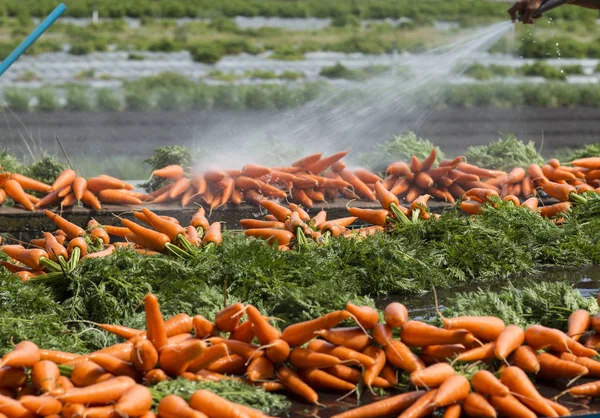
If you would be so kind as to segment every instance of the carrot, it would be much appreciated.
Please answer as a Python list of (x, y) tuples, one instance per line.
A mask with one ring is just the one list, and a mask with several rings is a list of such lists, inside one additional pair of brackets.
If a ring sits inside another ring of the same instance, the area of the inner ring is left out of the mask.
[(332, 165), (347, 155), (348, 151), (343, 151), (324, 158), (322, 158), (305, 167), (307, 171), (314, 174), (318, 174), (324, 171)]
[(409, 349), (407, 345), (400, 341), (391, 339), (385, 347), (385, 353), (388, 361), (395, 366), (410, 373), (414, 372), (416, 370), (420, 370), (425, 368), (425, 366), (421, 359)]
[(438, 363), (425, 368), (416, 370), (415, 370), (410, 373), (410, 383), (417, 387), (433, 388), (438, 387), (445, 381), (456, 373), (453, 367), (447, 363)]
[(373, 328), (379, 321), (379, 317), (378, 313), (374, 308), (367, 306), (360, 306), (356, 305), (349, 301), (346, 303), (345, 310), (354, 316), (354, 320), (360, 324), (364, 329), (369, 330)]
[(489, 170), (478, 167), (477, 166), (461, 162), (456, 166), (457, 170), (461, 171), (468, 174), (473, 174), (483, 178), (493, 178), (498, 176), (496, 174)]
[(281, 384), (283, 384), (289, 391), (294, 393), (310, 403), (316, 404), (318, 401), (318, 395), (312, 388), (302, 381), (302, 380), (298, 375), (285, 365), (280, 365), (277, 369), (277, 375)]
[(496, 412), (494, 408), (484, 397), (477, 393), (470, 393), (464, 400), (462, 407), (465, 412), (468, 416), (474, 417), (489, 418), (496, 418), (497, 416)]
[(595, 397), (600, 396), (600, 380), (591, 382), (576, 386), (570, 388), (565, 391), (573, 396), (578, 396)]
[(0, 362), (0, 367), (33, 367), (36, 363), (40, 361), (40, 351), (38, 346), (32, 342), (28, 341), (23, 341), (19, 343), (10, 351), (3, 356)]
[(249, 229), (265, 228), (276, 229), (284, 229), (285, 227), (284, 222), (274, 221), (266, 221), (254, 219), (243, 219), (239, 222), (242, 228)]
[(290, 364), (297, 368), (325, 368), (334, 366), (340, 364), (341, 360), (334, 356), (315, 352), (306, 348), (294, 348), (290, 353), (289, 360)]
[(293, 346), (299, 346), (309, 341), (315, 337), (314, 332), (323, 329), (330, 329), (346, 319), (350, 318), (350, 313), (344, 310), (340, 310), (329, 313), (313, 320), (297, 323), (286, 327), (283, 332), (281, 338), (289, 344)]
[(184, 228), (179, 225), (172, 222), (166, 220), (157, 215), (153, 212), (146, 208), (142, 208), (142, 212), (148, 220), (150, 224), (155, 230), (168, 236), (171, 242), (177, 242), (181, 236), (185, 237), (186, 232), (185, 228)]
[[(97, 196), (100, 202), (105, 203), (114, 204), (137, 205), (142, 205), (143, 201), (128, 193), (124, 192), (120, 190), (109, 189), (105, 189), (100, 191)], [(154, 200), (158, 203), (158, 199)]]
[(162, 418), (208, 418), (207, 415), (190, 407), (184, 399), (177, 395), (167, 395), (159, 401), (157, 409), (158, 415)]
[(246, 229), (244, 232), (245, 235), (265, 240), (270, 244), (272, 244), (276, 242), (280, 245), (288, 245), (294, 237), (293, 233), (289, 231), (279, 229), (265, 228), (261, 228), (259, 229)]
[(316, 352), (333, 356), (343, 361), (353, 361), (359, 363), (365, 367), (372, 367), (376, 362), (368, 355), (349, 348), (332, 344), (322, 340), (317, 339), (312, 341), (308, 344), (307, 348)]
[(531, 381), (524, 372), (519, 367), (511, 366), (503, 370), (501, 377), (501, 382), (508, 387), (511, 393), (519, 396), (519, 400), (529, 407), (536, 413), (543, 416), (554, 417), (558, 416), (551, 406), (549, 406), (544, 398), (539, 393)]
[(157, 365), (159, 357), (157, 351), (149, 340), (145, 339), (138, 340), (134, 343), (130, 361), (136, 369), (142, 372), (147, 372), (152, 369)]
[(441, 384), (432, 400), (432, 404), (436, 407), (442, 407), (463, 401), (467, 397), (470, 392), (470, 384), (466, 377), (459, 374), (455, 374), (447, 379)]
[(563, 202), (555, 204), (541, 207), (539, 210), (541, 216), (550, 218), (554, 217), (558, 214), (568, 212), (572, 205), (571, 202)]
[[(0, 189), (0, 205), (2, 205), (6, 200), (6, 191), (5, 193), (4, 189)], [(40, 203), (39, 202), (35, 204), (36, 205)], [(36, 207), (38, 206), (33, 206)]]
[(371, 389), (375, 380), (380, 374), (384, 367), (386, 363), (386, 357), (385, 353), (381, 348), (374, 346), (368, 346), (362, 353), (370, 357), (374, 360), (374, 364), (365, 368), (364, 373), (364, 381), (367, 387)]
[(496, 340), (506, 327), (504, 321), (499, 318), (492, 316), (458, 316), (460, 317), (448, 318), (441, 318), (445, 329), (465, 329), (473, 334), (476, 338), (481, 340), (492, 341)]
[(568, 184), (563, 184), (557, 183), (550, 181), (544, 181), (542, 188), (545, 193), (550, 196), (562, 202), (568, 201), (571, 193), (576, 193), (576, 188)]
[(169, 165), (162, 168), (158, 169), (152, 171), (152, 176), (154, 176), (173, 180), (177, 180), (184, 176), (184, 172), (183, 168), (179, 165), (173, 164), (175, 165)]
[(146, 316), (146, 322), (147, 338), (154, 346), (158, 352), (167, 344), (167, 336), (164, 323), (164, 320), (160, 310), (158, 300), (155, 295), (148, 293), (144, 299), (144, 308)]
[(348, 170), (343, 170), (340, 174), (343, 180), (344, 180), (351, 184), (355, 192), (360, 196), (367, 200), (374, 201), (376, 200), (375, 196), (369, 187), (356, 176), (355, 174)]
[(97, 193), (103, 190), (112, 189), (132, 189), (132, 186), (127, 183), (115, 178), (108, 176), (100, 176), (98, 177), (90, 178), (86, 183), (86, 189), (93, 193)]
[(386, 170), (387, 173), (394, 176), (398, 176), (399, 177), (404, 176), (410, 173), (410, 167), (404, 162), (399, 161), (394, 163), (389, 164)]
[(246, 311), (249, 320), (252, 325), (252, 328), (255, 334), (261, 345), (266, 345), (271, 344), (280, 338), (281, 335), (279, 331), (269, 323), (255, 307), (251, 305), (248, 305)]
[(242, 175), (252, 178), (255, 178), (267, 175), (271, 173), (271, 169), (267, 167), (261, 166), (254, 164), (247, 164), (242, 167)]
[(572, 354), (568, 353), (562, 353), (559, 359), (577, 363), (588, 368), (588, 374), (585, 376), (592, 377), (600, 377), (600, 362), (597, 361), (590, 358), (584, 357), (578, 357)]
[(226, 307), (217, 313), (214, 320), (216, 328), (220, 331), (226, 332), (230, 332), (234, 331), (237, 327), (241, 319), (241, 315), (244, 311), (245, 307), (242, 303), (236, 303)]
[(165, 245), (171, 241), (168, 236), (164, 234), (142, 226), (136, 223), (126, 219), (121, 219), (121, 221), (131, 232), (140, 237), (148, 248), (153, 249), (159, 251), (165, 251)]
[(519, 326), (513, 325), (509, 325), (498, 335), (494, 349), (495, 356), (499, 359), (505, 361), (509, 354), (510, 354), (522, 345), (525, 339), (525, 333)]
[(143, 331), (136, 329), (123, 326), (119, 325), (107, 324), (98, 324), (102, 329), (113, 334), (118, 336), (122, 338), (129, 339), (133, 338), (138, 335), (143, 334)]
[(279, 339), (273, 343), (267, 348), (265, 356), (275, 363), (281, 363), (285, 361), (289, 357), (290, 349), (289, 344), (285, 341), (283, 339)]
[(393, 328), (399, 328), (403, 326), (408, 320), (408, 312), (406, 308), (403, 304), (396, 302), (392, 302), (385, 307), (384, 313), (384, 317), (386, 324)]
[(85, 178), (81, 177), (77, 177), (73, 182), (72, 184), (72, 188), (76, 198), (79, 201), (81, 201), (84, 193), (87, 188), (87, 182)]
[(82, 388), (74, 388), (56, 398), (62, 401), (67, 402), (95, 405), (100, 405), (117, 401), (125, 392), (136, 384), (132, 378), (125, 376), (120, 376), (102, 382), (93, 384)]
[(568, 163), (575, 166), (580, 167), (591, 169), (599, 169), (600, 167), (600, 157), (590, 157), (586, 158), (583, 158), (574, 160)]
[(21, 204), (24, 208), (30, 211), (34, 211), (34, 205), (28, 198), (21, 185), (15, 180), (9, 179), (4, 184), (4, 190), (7, 196), (11, 198), (17, 203)]
[(509, 394), (509, 389), (497, 379), (495, 375), (490, 372), (486, 370), (479, 370), (472, 376), (472, 384), (474, 389), (479, 393), (491, 396), (505, 396)]
[(520, 167), (515, 167), (517, 168), (512, 169), (508, 175), (505, 180), (505, 183), (510, 184), (516, 184), (522, 182), (526, 175), (526, 173), (524, 169)]
[(535, 418), (538, 416), (526, 406), (521, 403), (517, 398), (509, 394), (505, 396), (501, 397), (497, 396), (490, 396), (489, 400), (492, 406), (503, 416), (518, 418)]
[(58, 261), (59, 257), (63, 257), (64, 261), (65, 260), (69, 259), (69, 255), (66, 248), (58, 242), (56, 238), (50, 232), (45, 232), (44, 236), (46, 243), (45, 248), (51, 260)]
[(384, 209), (364, 209), (353, 207), (348, 207), (347, 209), (351, 215), (357, 217), (357, 218), (375, 225), (385, 226), (388, 222), (389, 212)]
[(36, 191), (44, 193), (49, 193), (52, 191), (52, 187), (49, 185), (39, 181), (23, 175), (16, 173), (12, 173), (9, 178), (16, 181), (21, 185), (23, 189)]
[(95, 363), (86, 359), (75, 359), (70, 379), (75, 386), (84, 387), (94, 384), (100, 379), (107, 375), (110, 376), (105, 370)]
[(537, 211), (538, 207), (538, 200), (536, 197), (532, 197), (522, 202), (520, 206), (525, 207), (535, 212)]
[(314, 368), (304, 368), (298, 370), (298, 376), (313, 388), (321, 390), (347, 391), (351, 391), (355, 389), (356, 385), (341, 379), (321, 370)]
[(429, 188), (433, 186), (434, 182), (430, 175), (424, 172), (420, 172), (416, 175), (415, 180), (415, 182), (417, 186), (423, 189)]
[(262, 199), (258, 203), (277, 218), (280, 222), (284, 222), (292, 215), (292, 211), (284, 207), (273, 201)]
[(62, 230), (66, 233), (69, 238), (73, 239), (84, 235), (85, 231), (81, 228), (74, 224), (68, 221), (59, 215), (45, 209), (44, 212), (48, 218), (52, 221)]
[(337, 345), (344, 346), (356, 351), (361, 351), (369, 345), (370, 339), (368, 335), (359, 327), (346, 327), (342, 328), (332, 328), (328, 330), (321, 330), (315, 331), (315, 334), (324, 338), (331, 343)]
[(108, 372), (118, 376), (128, 376), (134, 378), (134, 379), (138, 377), (138, 374), (135, 368), (127, 361), (125, 361), (105, 353), (95, 353), (87, 356), (89, 360), (97, 364)]
[(229, 339), (250, 343), (255, 339), (255, 335), (251, 321), (245, 321), (240, 324), (234, 331), (230, 333)]
[(568, 330), (567, 335), (576, 341), (577, 341), (581, 338), (582, 334), (586, 332), (589, 328), (591, 321), (590, 317), (590, 313), (586, 310), (579, 310), (572, 312), (568, 319)]
[(451, 330), (440, 329), (422, 322), (410, 320), (403, 325), (401, 332), (401, 338), (408, 346), (423, 346), (445, 344), (460, 344), (471, 341), (472, 335), (468, 331), (463, 329)]
[(322, 153), (315, 153), (300, 159), (292, 163), (291, 166), (294, 167), (306, 168), (312, 164), (320, 160), (322, 155)]
[(101, 203), (95, 195), (90, 191), (86, 189), (83, 193), (81, 200), (84, 204), (91, 207), (96, 210), (101, 210), (102, 206), (101, 207)]
[(383, 324), (377, 324), (371, 331), (372, 337), (376, 343), (384, 347), (388, 344), (392, 337), (393, 330), (389, 325)]
[(201, 315), (195, 315), (192, 319), (196, 338), (204, 338), (208, 336), (216, 335), (216, 330), (214, 325), (203, 316)]
[(76, 179), (76, 174), (72, 169), (67, 169), (62, 172), (55, 180), (51, 187), (51, 191), (56, 191), (60, 190), (69, 185)]
[(436, 395), (439, 390), (435, 389), (428, 392), (421, 397), (406, 409), (398, 418), (420, 418), (428, 416), (434, 411), (434, 405), (432, 404), (432, 400)]
[(121, 416), (132, 416), (130, 417), (140, 416), (146, 412), (149, 411), (153, 403), (153, 399), (149, 390), (144, 386), (138, 384), (131, 387), (121, 395), (115, 406), (115, 411)]
[[(59, 351), (53, 350), (49, 350), (41, 349), (40, 352), (40, 361), (48, 360), (53, 363), (60, 364), (73, 360), (82, 356), (77, 354)], [(0, 378), (1, 380), (1, 373)]]
[(53, 391), (56, 387), (58, 379), (60, 376), (60, 372), (57, 366), (54, 362), (46, 360), (41, 360), (34, 365), (32, 369), (31, 379), (34, 386), (43, 393), (49, 392)]
[(571, 414), (570, 410), (566, 407), (558, 403), (553, 401), (554, 400), (546, 399), (547, 403), (556, 411), (559, 416), (571, 416)]
[(413, 405), (417, 400), (425, 395), (425, 391), (413, 391), (390, 397), (338, 414), (335, 415), (331, 418), (371, 418), (382, 417), (390, 415), (396, 415), (400, 413), (411, 405)]
[(574, 378), (587, 375), (589, 371), (586, 366), (569, 361), (562, 360), (548, 353), (542, 353), (538, 355), (538, 360), (540, 364), (540, 370), (538, 374), (539, 377), (556, 379), (561, 378)]
[(28, 410), (44, 417), (60, 413), (63, 406), (61, 402), (51, 397), (37, 396), (28, 395), (18, 398), (21, 405), (28, 409)]
[(513, 359), (514, 365), (522, 369), (526, 372), (536, 374), (539, 372), (540, 366), (539, 362), (537, 358), (537, 354), (533, 348), (529, 346), (523, 345), (516, 350), (514, 354)]
[(259, 357), (252, 360), (249, 365), (246, 373), (248, 378), (251, 382), (264, 381), (271, 378), (274, 373), (274, 365), (268, 358), (264, 357)]
[(396, 196), (402, 195), (408, 191), (410, 187), (410, 183), (406, 178), (402, 177), (397, 179), (392, 187), (389, 189), (390, 193)]
[[(325, 196), (323, 192), (318, 191), (314, 189), (305, 189), (304, 192), (307, 196), (310, 199), (314, 202), (321, 202), (325, 201)], [(280, 197), (285, 198), (288, 194), (282, 191), (281, 191), (282, 196)]]
[(447, 407), (446, 408), (444, 413), (443, 418), (460, 418), (460, 417), (462, 413), (462, 406), (459, 404), (455, 404)]
[(20, 402), (7, 396), (0, 395), (0, 414), (5, 414), (6, 417), (13, 418), (36, 418), (37, 414), (23, 406)]
[(76, 202), (77, 200), (74, 194), (73, 193), (69, 193), (61, 202), (60, 204), (61, 208), (65, 208), (73, 206)]
[(191, 180), (186, 177), (179, 177), (181, 178), (177, 179), (169, 191), (169, 197), (170, 199), (174, 199), (180, 196), (185, 193), (188, 188), (190, 188), (191, 182)]
[(495, 358), (495, 354), (494, 351), (496, 344), (495, 342), (491, 342), (475, 348), (473, 348), (460, 354), (455, 357), (454, 361), (469, 362), (481, 361), (488, 360)]
[(152, 369), (145, 374), (145, 378), (144, 379), (146, 383), (150, 385), (154, 385), (162, 381), (165, 381), (169, 379), (165, 372), (161, 369)]

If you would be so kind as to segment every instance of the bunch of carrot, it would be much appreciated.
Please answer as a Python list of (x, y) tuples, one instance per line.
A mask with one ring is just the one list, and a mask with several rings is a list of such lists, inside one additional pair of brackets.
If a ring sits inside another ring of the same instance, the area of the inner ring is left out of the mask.
[(376, 225), (352, 230), (348, 229), (358, 217), (353, 216), (335, 219), (327, 220), (327, 214), (323, 209), (312, 218), (301, 206), (291, 203), (287, 208), (271, 200), (262, 199), (257, 202), (270, 213), (265, 216), (265, 220), (253, 219), (243, 219), (239, 222), (245, 230), (245, 235), (265, 240), (271, 244), (276, 243), (281, 251), (287, 251), (293, 246), (306, 246), (310, 242), (318, 244), (326, 243), (329, 237), (346, 237), (365, 236), (383, 230), (383, 227)]
[[(442, 328), (410, 318), (405, 306), (396, 302), (387, 305), (380, 320), (380, 313), (373, 308), (348, 302), (343, 310), (334, 311), (312, 320), (291, 325), (280, 332), (255, 306), (238, 303), (225, 307), (211, 321), (201, 315), (179, 314), (164, 320), (156, 296), (149, 294), (145, 296), (146, 330), (108, 324), (97, 324), (103, 329), (120, 337), (126, 341), (86, 355), (40, 349), (30, 341), (20, 342), (0, 360), (0, 413), (10, 417), (60, 416), (67, 417), (152, 417), (152, 385), (173, 378), (196, 380), (240, 379), (269, 391), (285, 391), (309, 403), (319, 405), (319, 392), (353, 393), (359, 384), (371, 390), (398, 388), (400, 373), (408, 376), (408, 391), (338, 414), (335, 418), (360, 418), (396, 415), (401, 418), (429, 416), (441, 410), (445, 417), (548, 417), (569, 415), (569, 409), (539, 393), (530, 378), (555, 380), (600, 377), (600, 362), (591, 358), (598, 355), (600, 317), (580, 309), (570, 314), (567, 333), (535, 324), (526, 329), (506, 324), (500, 318), (468, 316), (445, 318), (441, 314)], [(266, 417), (259, 411), (230, 402), (204, 390), (194, 393), (188, 402), (174, 394), (162, 398), (155, 409), (159, 417)], [(559, 395), (599, 397), (600, 380), (569, 388)], [(352, 320), (356, 326), (339, 326)], [(29, 383), (25, 369), (32, 371)], [(585, 345), (578, 342), (586, 336)]]
[[(0, 206), (8, 196), (27, 210), (32, 211), (36, 209), (49, 207), (58, 204), (61, 209), (74, 206), (78, 202), (95, 210), (100, 210), (103, 203), (126, 205), (140, 205), (144, 202), (151, 200), (151, 197), (143, 193), (132, 192), (133, 186), (119, 179), (104, 174), (87, 180), (83, 177), (79, 176), (72, 169), (67, 169), (60, 174), (52, 185), (47, 184), (17, 173), (0, 173)], [(27, 193), (26, 190), (37, 193), (40, 197)]]
[(181, 226), (175, 217), (160, 216), (146, 208), (139, 211), (134, 211), (133, 215), (147, 226), (125, 219), (121, 219), (123, 227), (104, 226), (108, 233), (124, 238), (126, 242), (115, 243), (116, 246), (125, 246), (130, 247), (145, 255), (151, 255), (161, 253), (166, 253), (185, 258), (192, 258), (194, 254), (194, 248), (198, 248), (204, 245), (220, 245), (222, 241), (221, 222), (215, 222), (210, 224), (205, 215), (204, 209), (200, 206), (198, 210), (192, 217), (189, 226), (185, 227)]
[(341, 160), (348, 152), (340, 152), (323, 158), (321, 153), (313, 154), (299, 160), (286, 167), (266, 167), (248, 163), (240, 170), (224, 170), (214, 169), (188, 176), (180, 165), (172, 165), (153, 171), (152, 175), (170, 180), (169, 184), (151, 193), (154, 203), (181, 200), (183, 208), (194, 202), (200, 202), (209, 206), (211, 210), (229, 203), (239, 206), (242, 202), (255, 203), (265, 198), (288, 199), (309, 209), (315, 203), (334, 199), (339, 195), (354, 199), (375, 200), (373, 193), (374, 183), (381, 180), (377, 175), (362, 169), (352, 171), (347, 169)]

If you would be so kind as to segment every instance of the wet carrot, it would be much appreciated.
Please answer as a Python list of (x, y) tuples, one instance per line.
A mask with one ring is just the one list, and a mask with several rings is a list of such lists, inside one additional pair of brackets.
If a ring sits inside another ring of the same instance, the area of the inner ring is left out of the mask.
[[(128, 193), (124, 192), (120, 190), (109, 189), (105, 189), (100, 191), (97, 195), (99, 201), (103, 203), (115, 204), (134, 205), (142, 205), (143, 201)], [(158, 198), (154, 200), (158, 203)]]
[(167, 334), (165, 328), (164, 321), (158, 301), (155, 295), (148, 293), (144, 299), (144, 308), (146, 315), (146, 322), (147, 338), (154, 346), (158, 352), (167, 344)]
[(568, 321), (568, 330), (567, 335), (577, 341), (581, 338), (582, 334), (586, 332), (589, 329), (591, 321), (590, 314), (587, 310), (577, 310), (570, 314)]
[(441, 318), (445, 329), (465, 329), (473, 334), (477, 338), (481, 340), (490, 341), (495, 341), (505, 328), (505, 322), (499, 318), (492, 316), (458, 316), (460, 317), (448, 318)]
[(403, 325), (401, 332), (401, 338), (408, 346), (423, 346), (445, 344), (461, 344), (469, 341), (472, 336), (468, 331), (463, 329), (451, 330), (440, 329), (422, 322), (410, 320)]
[(548, 353), (542, 353), (538, 355), (538, 360), (540, 364), (540, 370), (537, 375), (542, 378), (549, 378), (553, 379), (566, 378), (570, 379), (587, 375), (590, 371), (584, 366), (574, 362), (562, 360)]
[(349, 183), (350, 183), (355, 193), (367, 200), (372, 201), (376, 200), (375, 196), (369, 187), (363, 182), (352, 172), (348, 170), (343, 170), (340, 174), (341, 178)]
[(308, 172), (315, 174), (319, 174), (324, 171), (332, 165), (347, 155), (348, 151), (343, 151), (324, 158), (322, 158), (305, 167)]
[(509, 354), (510, 354), (521, 346), (525, 339), (525, 333), (519, 326), (513, 325), (509, 325), (498, 335), (494, 349), (495, 356), (499, 359), (505, 361)]
[(98, 383), (93, 384), (86, 387), (78, 388), (74, 388), (56, 398), (62, 401), (67, 402), (95, 405), (100, 405), (116, 401), (130, 388), (136, 384), (132, 378), (125, 376), (120, 376)]
[(466, 351), (459, 354), (455, 357), (454, 361), (469, 362), (481, 361), (488, 360), (495, 358), (494, 350), (496, 345), (495, 341), (490, 343), (487, 343), (481, 346), (476, 347)]
[(508, 387), (512, 394), (519, 395), (518, 399), (535, 412), (543, 416), (554, 417), (558, 416), (554, 410), (548, 405), (545, 399), (539, 393), (531, 381), (524, 372), (520, 368), (513, 366), (508, 367), (502, 372), (501, 381), (504, 385)]
[(301, 345), (309, 341), (315, 337), (314, 332), (323, 329), (328, 329), (332, 328), (344, 320), (350, 318), (350, 313), (344, 310), (340, 310), (329, 313), (312, 320), (298, 323), (291, 325), (285, 328), (282, 334), (282, 339), (292, 346), (296, 346)]
[(478, 392), (486, 395), (493, 396), (505, 396), (509, 394), (509, 389), (497, 379), (495, 375), (490, 372), (486, 370), (479, 370), (472, 376), (472, 384), (474, 389)]
[(315, 331), (315, 334), (324, 338), (331, 343), (337, 345), (344, 346), (356, 351), (361, 351), (369, 345), (370, 339), (368, 335), (359, 327), (346, 327), (342, 328), (332, 328), (328, 330), (321, 330)]
[(0, 395), (0, 414), (4, 414), (6, 417), (13, 418), (34, 418), (38, 415), (28, 409), (24, 406), (18, 401), (7, 396)]
[(247, 236), (253, 237), (265, 240), (269, 243), (272, 244), (276, 242), (280, 245), (288, 245), (293, 238), (294, 238), (294, 234), (289, 231), (279, 229), (265, 228), (261, 228), (259, 229), (246, 229), (243, 233)]
[(3, 187), (6, 194), (9, 197), (29, 211), (33, 211), (35, 207), (33, 203), (29, 199), (23, 189), (21, 184), (14, 180), (10, 179), (5, 182)]
[(416, 370), (420, 370), (426, 367), (420, 358), (410, 350), (406, 344), (397, 340), (389, 340), (387, 345), (385, 347), (385, 353), (388, 361), (393, 365), (410, 373), (414, 372)]
[(434, 411), (434, 406), (432, 402), (437, 393), (437, 388), (428, 392), (423, 395), (408, 407), (398, 418), (420, 418), (428, 416)]
[(403, 304), (396, 302), (392, 302), (385, 307), (384, 313), (384, 317), (386, 324), (393, 328), (399, 328), (403, 326), (408, 320), (408, 312), (406, 308)]
[(275, 363), (283, 363), (289, 356), (290, 351), (290, 347), (288, 343), (283, 339), (279, 339), (270, 345), (267, 349), (265, 354), (267, 358), (268, 358)]
[(462, 407), (466, 414), (471, 417), (492, 418), (496, 418), (497, 414), (494, 408), (484, 397), (477, 393), (472, 393), (468, 394), (463, 403)]
[(51, 187), (51, 191), (57, 191), (62, 189), (73, 182), (76, 178), (76, 174), (72, 169), (67, 169), (62, 172), (56, 179)]
[(298, 374), (301, 379), (315, 389), (329, 391), (341, 391), (348, 392), (355, 389), (356, 385), (334, 376), (322, 370), (315, 368), (303, 368), (298, 370)]
[(353, 207), (347, 207), (347, 209), (351, 215), (366, 222), (376, 225), (385, 226), (388, 222), (389, 212), (384, 209), (364, 209)]
[(416, 370), (410, 373), (410, 383), (417, 387), (433, 388), (438, 387), (445, 381), (456, 373), (453, 367), (447, 363), (437, 363), (422, 369)]
[(27, 395), (19, 398), (19, 402), (26, 408), (30, 411), (45, 417), (60, 413), (62, 409), (62, 403), (56, 399), (51, 397), (43, 396), (35, 396)]
[(529, 346), (523, 345), (515, 351), (513, 358), (514, 365), (520, 368), (526, 372), (536, 374), (539, 372), (540, 366), (539, 362), (537, 358), (537, 354), (535, 350)]
[(159, 401), (157, 409), (158, 415), (162, 418), (208, 418), (207, 415), (190, 407), (184, 399), (177, 395), (167, 395)]
[(302, 379), (293, 371), (285, 365), (280, 365), (277, 369), (277, 375), (280, 381), (289, 391), (294, 393), (310, 403), (314, 404), (318, 402), (318, 395), (312, 388), (302, 381)]
[(373, 366), (375, 362), (370, 356), (349, 348), (335, 345), (319, 339), (311, 341), (308, 345), (307, 348), (316, 352), (333, 356), (343, 361), (355, 362), (356, 364), (360, 364), (367, 368)]
[(4, 355), (0, 361), (0, 367), (33, 367), (36, 363), (40, 361), (40, 351), (38, 346), (32, 342), (28, 341), (22, 341), (16, 345), (13, 349)]
[(152, 176), (160, 177), (173, 180), (177, 180), (184, 176), (184, 172), (183, 168), (179, 165), (173, 164), (175, 165), (169, 165), (162, 168), (158, 169), (152, 171)]
[(457, 374), (448, 378), (441, 384), (432, 400), (432, 404), (438, 407), (442, 407), (463, 401), (470, 394), (470, 384), (468, 380), (464, 375)]
[(521, 205), (519, 206), (525, 207), (535, 212), (537, 211), (539, 202), (538, 203), (538, 199), (535, 197), (530, 197), (530, 198), (521, 203)]

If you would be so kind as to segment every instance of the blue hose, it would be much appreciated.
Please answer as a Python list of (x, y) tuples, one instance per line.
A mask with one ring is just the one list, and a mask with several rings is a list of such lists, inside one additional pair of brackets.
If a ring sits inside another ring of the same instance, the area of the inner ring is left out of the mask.
[(0, 77), (35, 41), (64, 13), (67, 8), (62, 2), (46, 17), (24, 41), (5, 59), (0, 63)]

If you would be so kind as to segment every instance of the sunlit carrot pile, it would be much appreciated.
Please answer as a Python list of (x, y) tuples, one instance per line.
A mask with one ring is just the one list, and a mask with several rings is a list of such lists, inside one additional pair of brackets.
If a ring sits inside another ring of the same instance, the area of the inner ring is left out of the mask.
[[(526, 201), (538, 194), (538, 189), (548, 196), (566, 202), (567, 196), (600, 189), (600, 157), (578, 159), (567, 166), (552, 158), (542, 167), (532, 164), (527, 171), (518, 167), (508, 172), (485, 169), (465, 162), (463, 157), (437, 162), (435, 147), (429, 156), (421, 161), (414, 155), (409, 165), (401, 160), (388, 166), (384, 177), (361, 168), (349, 170), (342, 160), (348, 152), (341, 152), (325, 157), (320, 153), (310, 155), (283, 167), (267, 167), (249, 163), (240, 170), (209, 169), (190, 174), (178, 165), (170, 165), (153, 171), (152, 176), (167, 181), (166, 185), (147, 194), (133, 191), (131, 184), (113, 177), (102, 175), (87, 180), (70, 169), (64, 171), (51, 185), (14, 173), (0, 173), (0, 205), (9, 197), (17, 204), (28, 210), (57, 206), (62, 209), (79, 204), (97, 210), (102, 209), (102, 204), (135, 205), (179, 202), (183, 208), (195, 204), (201, 204), (212, 210), (225, 205), (255, 204), (262, 199), (278, 199), (294, 202), (308, 209), (325, 201), (335, 201), (337, 197), (367, 201), (376, 201), (376, 184), (382, 182), (383, 187), (401, 200), (411, 203), (421, 195), (429, 195), (435, 200), (452, 203), (469, 195), (469, 191), (476, 189), (490, 190), (492, 194), (515, 202)], [(465, 205), (465, 212), (476, 213), (483, 200), (474, 198), (474, 203)]]
[(401, 418), (429, 416), (438, 411), (446, 417), (548, 417), (569, 415), (569, 408), (540, 394), (532, 381), (549, 379), (566, 389), (558, 396), (595, 397), (600, 395), (600, 380), (574, 385), (579, 378), (600, 377), (600, 362), (596, 361), (600, 318), (580, 309), (570, 314), (567, 333), (537, 324), (524, 329), (506, 324), (500, 318), (468, 316), (444, 318), (440, 312), (442, 328), (411, 318), (405, 306), (396, 302), (388, 304), (382, 313), (368, 306), (358, 306), (348, 302), (344, 308), (309, 321), (293, 324), (280, 331), (255, 306), (238, 303), (223, 308), (211, 321), (201, 315), (178, 314), (164, 321), (157, 297), (149, 293), (144, 300), (146, 330), (138, 330), (114, 324), (98, 324), (101, 328), (122, 338), (123, 342), (86, 355), (42, 349), (30, 341), (21, 341), (0, 360), (0, 413), (9, 418), (58, 417), (205, 417), (218, 418), (261, 417), (266, 415), (249, 407), (233, 403), (207, 390), (194, 391), (188, 402), (174, 393), (157, 400), (152, 386), (165, 380), (181, 378), (197, 381), (235, 379), (273, 391), (281, 391), (302, 402), (319, 405), (319, 393), (330, 392), (350, 396), (360, 386), (372, 391), (387, 389), (381, 400), (334, 415), (339, 418), (397, 416)]
[[(26, 281), (36, 277), (46, 280), (61, 277), (75, 268), (81, 259), (103, 257), (111, 255), (117, 247), (128, 247), (144, 255), (153, 255), (163, 253), (190, 259), (197, 250), (206, 245), (218, 245), (222, 242), (221, 223), (215, 222), (211, 224), (205, 217), (204, 211), (201, 207), (191, 218), (190, 225), (184, 228), (176, 219), (157, 215), (146, 208), (132, 214), (145, 225), (121, 218), (122, 227), (103, 225), (92, 219), (84, 229), (70, 222), (58, 214), (45, 210), (45, 214), (60, 228), (53, 233), (45, 232), (43, 238), (32, 239), (29, 244), (30, 249), (18, 244), (1, 246), (1, 251), (11, 258), (13, 262), (5, 261), (0, 262), (8, 270), (18, 275), (21, 280)], [(120, 240), (116, 242), (111, 242), (111, 236)]]

